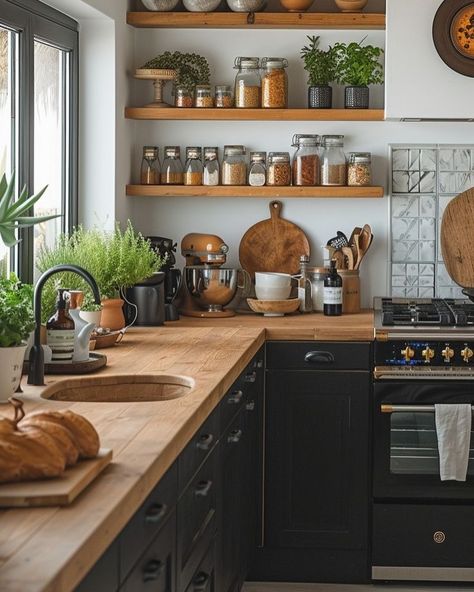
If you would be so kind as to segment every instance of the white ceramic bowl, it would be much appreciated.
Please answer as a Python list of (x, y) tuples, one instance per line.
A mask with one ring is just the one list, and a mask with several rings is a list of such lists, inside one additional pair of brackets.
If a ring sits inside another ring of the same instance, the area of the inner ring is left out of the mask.
[(262, 300), (284, 300), (289, 298), (291, 290), (291, 285), (279, 287), (275, 287), (267, 286), (256, 285), (255, 288), (257, 299)]
[(290, 287), (291, 283), (291, 277), (289, 274), (279, 273), (273, 273), (255, 272), (255, 280), (256, 286), (277, 287)]

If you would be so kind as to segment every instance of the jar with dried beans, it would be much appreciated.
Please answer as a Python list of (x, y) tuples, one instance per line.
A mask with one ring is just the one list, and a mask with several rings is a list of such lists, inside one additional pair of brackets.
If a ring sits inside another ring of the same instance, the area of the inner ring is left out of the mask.
[(194, 103), (193, 92), (188, 88), (184, 86), (177, 86), (175, 90), (175, 107), (182, 108), (192, 108)]
[(231, 108), (234, 106), (232, 94), (232, 90), (230, 85), (215, 85), (215, 108)]
[(229, 145), (224, 147), (224, 158), (222, 164), (222, 185), (247, 185), (247, 168), (245, 158), (245, 147), (240, 145)]
[(214, 105), (214, 101), (212, 96), (211, 87), (210, 85), (197, 85), (195, 89), (195, 107), (200, 108), (212, 108)]
[(349, 153), (348, 176), (348, 186), (369, 186), (372, 184), (371, 163), (371, 153), (355, 152)]
[(345, 186), (347, 181), (347, 164), (345, 155), (343, 150), (344, 144), (344, 135), (327, 135), (323, 137), (323, 149), (321, 161), (321, 185), (326, 186)]
[(186, 147), (186, 160), (184, 170), (184, 185), (189, 185), (193, 186), (202, 185), (203, 177), (203, 167), (201, 157), (201, 147)]
[(152, 146), (143, 146), (143, 156), (140, 174), (140, 183), (143, 185), (156, 185), (160, 183), (160, 169), (158, 157), (158, 147)]
[(292, 141), (292, 146), (296, 147), (297, 149), (293, 157), (292, 169), (293, 185), (300, 186), (315, 186), (320, 185), (321, 151), (320, 144), (321, 140), (319, 135), (299, 134), (294, 134)]
[(291, 184), (291, 174), (290, 157), (288, 152), (270, 152), (268, 156), (267, 169), (267, 179), (266, 184), (270, 186), (287, 186)]
[(262, 78), (262, 108), (287, 108), (288, 104), (288, 80), (286, 70), (288, 63), (285, 58), (266, 57), (262, 59), (261, 66), (264, 71)]
[(183, 185), (183, 166), (180, 157), (180, 146), (165, 146), (164, 151), (164, 158), (161, 170), (161, 184), (166, 185)]
[(235, 103), (235, 107), (240, 108), (258, 108), (262, 105), (260, 104), (261, 96), (261, 86), (260, 65), (258, 57), (236, 57), (234, 68), (238, 69), (235, 79), (235, 89), (234, 93)]

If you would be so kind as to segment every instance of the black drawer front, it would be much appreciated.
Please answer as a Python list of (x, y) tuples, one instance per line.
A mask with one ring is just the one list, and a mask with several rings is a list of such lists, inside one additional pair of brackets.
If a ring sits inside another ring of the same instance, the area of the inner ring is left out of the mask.
[(119, 539), (115, 540), (98, 560), (94, 566), (74, 591), (75, 592), (96, 592), (100, 590), (100, 592), (116, 592), (119, 582)]
[(399, 504), (375, 504), (374, 509), (373, 566), (380, 566), (472, 567), (474, 552), (474, 538), (473, 534), (474, 514), (474, 507), (462, 505), (421, 505)]
[(122, 582), (133, 567), (139, 557), (148, 546), (162, 527), (176, 504), (177, 492), (177, 478), (178, 472), (176, 463), (174, 463), (123, 530), (120, 537), (120, 578)]
[(179, 465), (178, 470), (179, 476), (178, 481), (180, 494), (193, 477), (200, 466), (214, 448), (218, 441), (219, 437), (219, 414), (218, 409), (215, 409), (195, 434), (182, 453), (179, 457), (178, 461)]
[(178, 582), (180, 590), (184, 590), (200, 562), (214, 535), (217, 527), (216, 522), (217, 476), (218, 478), (217, 467), (218, 456), (214, 451), (209, 457), (188, 486), (178, 502), (177, 514), (178, 522)]
[(366, 342), (351, 343), (345, 342), (294, 342), (276, 341), (266, 343), (266, 370), (272, 369), (317, 370), (364, 370), (369, 371), (370, 365), (370, 344)]
[[(119, 592), (174, 592), (175, 588), (175, 577), (176, 569), (175, 560), (176, 526), (175, 513), (173, 512), (160, 532), (145, 552), (140, 558), (136, 565), (121, 588)], [(98, 588), (95, 592), (99, 592)]]
[(219, 404), (220, 416), (220, 423), (221, 433), (223, 433), (236, 414), (242, 407), (244, 405), (248, 390), (251, 388), (256, 381), (257, 377), (256, 371), (247, 369), (234, 384)]
[(186, 592), (217, 592), (215, 584), (215, 555), (214, 542), (212, 542), (204, 558), (195, 573), (189, 585), (186, 589)]

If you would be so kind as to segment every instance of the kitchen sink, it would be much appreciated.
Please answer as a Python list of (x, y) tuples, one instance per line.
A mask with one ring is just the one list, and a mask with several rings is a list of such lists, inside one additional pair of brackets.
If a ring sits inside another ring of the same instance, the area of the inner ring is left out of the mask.
[(194, 385), (194, 380), (186, 376), (158, 374), (158, 375), (145, 374), (131, 375), (121, 375), (94, 377), (83, 377), (79, 379), (70, 379), (62, 380), (46, 388), (41, 395), (41, 398), (58, 401), (93, 402), (151, 402), (169, 400), (183, 397), (190, 393)]

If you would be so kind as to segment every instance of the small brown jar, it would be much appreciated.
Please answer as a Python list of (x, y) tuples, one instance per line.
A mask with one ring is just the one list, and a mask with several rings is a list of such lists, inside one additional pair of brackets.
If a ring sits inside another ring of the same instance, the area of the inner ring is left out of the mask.
[(291, 170), (289, 152), (270, 152), (268, 156), (267, 169), (267, 176), (266, 185), (271, 186), (287, 186), (291, 184)]

